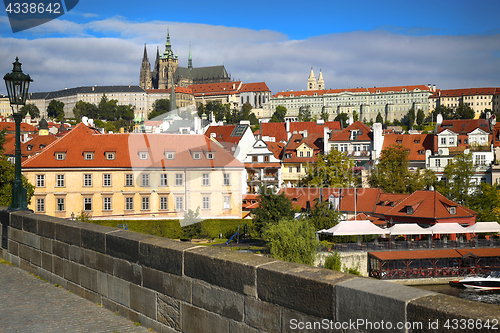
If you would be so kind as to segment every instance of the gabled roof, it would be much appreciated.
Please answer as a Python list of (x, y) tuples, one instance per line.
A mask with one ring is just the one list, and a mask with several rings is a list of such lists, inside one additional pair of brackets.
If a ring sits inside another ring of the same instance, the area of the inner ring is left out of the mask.
[[(24, 169), (37, 168), (93, 168), (97, 167), (112, 168), (144, 168), (148, 167), (171, 168), (187, 167), (192, 168), (216, 168), (220, 167), (229, 168), (243, 168), (242, 164), (218, 145), (203, 135), (161, 134), (132, 133), (122, 134), (101, 134), (80, 123), (71, 131), (51, 144), (39, 154), (30, 158), (22, 164)], [(94, 159), (84, 160), (84, 152), (94, 152)], [(66, 153), (65, 159), (61, 160), (54, 159), (56, 152)], [(115, 158), (108, 160), (105, 155), (106, 152), (115, 152)], [(165, 152), (174, 152), (174, 159), (165, 159)], [(201, 152), (201, 159), (193, 159), (192, 152)], [(147, 152), (147, 159), (140, 159), (139, 152)], [(216, 158), (206, 159), (208, 151), (214, 153)]]
[(204, 96), (226, 94), (236, 94), (239, 88), (242, 83), (241, 81), (236, 81), (234, 82), (228, 82), (212, 83), (202, 84), (190, 85), (189, 88), (192, 89), (194, 96)]
[[(20, 128), (21, 132), (30, 132), (34, 133), (38, 131), (38, 129), (34, 126), (33, 125), (22, 122), (21, 124), (20, 122)], [(0, 131), (6, 128), (8, 132), (15, 132), (15, 122), (0, 122)]]
[[(397, 217), (401, 217), (429, 219), (441, 219), (454, 218), (454, 219), (466, 217), (477, 216), (476, 212), (458, 204), (448, 199), (437, 191), (416, 191), (405, 199), (400, 201), (391, 209), (385, 212), (384, 215), (389, 218), (392, 216)], [(408, 214), (407, 207), (413, 207), (413, 214)], [(450, 207), (455, 207), (456, 214), (451, 214)]]
[(448, 129), (453, 132), (460, 135), (461, 134), (465, 135), (472, 132), (477, 128), (479, 128), (487, 133), (491, 134), (488, 120), (484, 119), (467, 119), (465, 120), (444, 120), (438, 127), (437, 132), (438, 134)]
[(177, 68), (174, 74), (174, 78), (175, 77), (189, 78), (194, 80), (201, 79), (211, 79), (215, 78), (222, 79), (229, 79), (229, 76), (224, 66), (222, 65), (217, 66), (210, 66), (194, 68), (178, 67)]
[(240, 141), (246, 131), (249, 130), (249, 126), (245, 124), (239, 124), (237, 125), (210, 126), (205, 133), (205, 136), (212, 137), (219, 142), (226, 142), (236, 144)]
[[(57, 140), (57, 135), (47, 135), (42, 136), (38, 135), (33, 135), (32, 139), (26, 142), (21, 144), (21, 155), (24, 157), (34, 155), (42, 150), (54, 141)], [(5, 151), (5, 155), (9, 155), (14, 156), (15, 154), (15, 147), (9, 151)], [(31, 147), (29, 151), (28, 147)]]
[(266, 92), (270, 92), (270, 90), (266, 84), (265, 82), (260, 82), (256, 83), (244, 83), (239, 90), (240, 93), (245, 92), (260, 92), (264, 91)]
[(332, 132), (329, 141), (355, 141), (351, 140), (351, 132), (357, 130), (358, 134), (355, 140), (356, 141), (372, 141), (373, 135), (371, 128), (366, 125), (360, 121), (357, 121), (340, 131), (336, 131)]
[[(308, 134), (313, 133), (323, 133), (324, 128), (325, 126), (332, 130), (340, 130), (341, 128), (340, 122), (336, 121), (328, 121), (323, 123), (325, 124), (314, 122), (290, 122), (290, 133), (297, 132), (307, 130)], [(261, 128), (259, 133), (263, 139), (264, 136), (271, 137), (275, 137), (275, 141), (278, 142), (282, 141), (287, 142), (288, 140), (286, 130), (286, 122), (276, 123), (272, 123), (261, 123)]]
[(403, 145), (410, 152), (408, 157), (409, 161), (425, 161), (425, 151), (428, 150), (434, 151), (434, 134), (393, 134), (387, 134), (384, 138), (383, 149), (387, 148), (393, 145)]
[[(284, 148), (283, 157), (282, 161), (286, 163), (316, 163), (317, 159), (317, 154), (323, 152), (324, 140), (322, 133), (312, 133), (305, 137), (301, 134), (293, 134), (288, 142)], [(308, 156), (299, 157), (297, 153), (297, 148), (304, 144), (313, 150), (312, 156), (306, 157)], [(290, 154), (292, 158), (286, 158), (285, 160), (285, 156)]]
[(454, 89), (446, 89), (448, 90), (438, 89), (432, 96), (431, 94), (430, 98), (449, 97), (471, 96), (478, 95), (496, 95), (500, 93), (500, 88), (490, 87), (488, 88), (476, 88)]

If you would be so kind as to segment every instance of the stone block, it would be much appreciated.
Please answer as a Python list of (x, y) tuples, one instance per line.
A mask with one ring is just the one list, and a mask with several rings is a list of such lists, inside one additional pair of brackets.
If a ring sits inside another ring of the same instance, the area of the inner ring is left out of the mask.
[(106, 254), (129, 261), (135, 263), (139, 262), (139, 243), (153, 237), (151, 236), (134, 232), (122, 230), (117, 230), (119, 231), (108, 233), (106, 235)]
[(218, 286), (251, 296), (256, 296), (256, 275), (257, 267), (275, 261), (271, 259), (250, 254), (236, 252), (225, 249), (220, 249), (208, 247), (198, 247), (184, 251), (184, 275), (194, 278), (202, 280), (210, 284)]
[(131, 283), (130, 288), (130, 308), (152, 319), (156, 320), (157, 310), (156, 311), (157, 299), (156, 301), (157, 296), (156, 292), (136, 285)]
[(137, 285), (141, 285), (142, 276), (141, 267), (135, 264), (131, 264), (130, 262), (120, 259), (114, 259), (113, 274), (115, 276), (121, 278), (125, 280), (133, 283)]
[(330, 319), (334, 319), (335, 307), (335, 285), (341, 282), (349, 280), (354, 278), (354, 276), (330, 270), (299, 264), (281, 261), (277, 261), (257, 268), (257, 277), (258, 283), (257, 287), (259, 299), (271, 303), (284, 306), (304, 313), (323, 318)]
[(44, 237), (40, 237), (40, 248), (41, 250), (46, 252), (51, 253), (53, 252), (52, 241), (52, 239), (46, 238)]
[(304, 333), (331, 332), (343, 333), (347, 332), (352, 333), (359, 333), (364, 331), (344, 329), (346, 330), (341, 330), (343, 328), (335, 329), (335, 323), (332, 319), (321, 318), (309, 315), (299, 312), (284, 308), (283, 311), (282, 332), (291, 333), (299, 332)]
[(164, 273), (163, 276), (164, 292), (165, 294), (179, 299), (192, 304), (192, 280), (185, 277), (182, 277), (175, 275)]
[(105, 297), (108, 297), (108, 281), (107, 283), (108, 274), (100, 271), (97, 271), (97, 293)]
[(40, 236), (37, 235), (29, 232), (24, 232), (24, 243), (29, 246), (38, 249), (40, 249)]
[(281, 332), (281, 314), (282, 310), (279, 306), (269, 303), (261, 301), (246, 295), (244, 305), (245, 323), (251, 326), (256, 328), (261, 329), (267, 332)]
[(158, 237), (156, 237), (140, 242), (140, 250), (139, 263), (142, 265), (172, 274), (182, 275), (182, 268), (183, 251), (196, 247), (190, 244), (187, 244), (172, 240)]
[(64, 277), (63, 264), (64, 259), (62, 259), (56, 256), (52, 256), (52, 265), (53, 269), (52, 272), (57, 275), (63, 277)]
[(166, 273), (150, 268), (142, 266), (142, 273), (143, 279), (142, 286), (159, 292), (164, 293), (163, 275)]
[(65, 289), (67, 289), (67, 280), (60, 276), (53, 274), (52, 274), (51, 278), (49, 281), (53, 284), (59, 286), (60, 286)]
[(94, 292), (98, 292), (97, 283), (97, 271), (93, 269), (84, 266), (80, 266), (80, 282), (81, 286), (90, 290)]
[(124, 306), (109, 299), (103, 298), (102, 301), (103, 306), (107, 309), (124, 317), (134, 322), (139, 322), (140, 318), (139, 313), (128, 308)]
[(0, 207), (0, 224), (4, 226), (9, 226), (10, 224), (10, 213), (11, 212), (7, 211), (7, 207)]
[(30, 256), (30, 262), (35, 265), (39, 267), (41, 266), (41, 256), (42, 252), (41, 251), (34, 248), (30, 248), (31, 253)]
[(77, 284), (74, 283), (68, 280), (66, 289), (67, 289), (82, 298), (85, 296), (85, 292), (84, 288), (83, 288)]
[(23, 216), (26, 214), (22, 212), (11, 212), (10, 215), (10, 222), (9, 226), (16, 229), (21, 230), (22, 230), (22, 224)]
[(93, 250), (102, 253), (106, 253), (106, 245), (105, 241), (106, 239), (105, 234), (109, 232), (115, 231), (118, 229), (114, 228), (92, 224), (86, 224), (81, 226), (81, 245), (83, 248)]
[(19, 256), (15, 255), (10, 255), (8, 261), (10, 261), (14, 266), (19, 267), (20, 267), (20, 260), (21, 260)]
[(71, 245), (80, 246), (81, 244), (81, 233), (80, 224), (76, 222), (69, 221), (63, 220), (62, 222), (55, 224), (55, 239), (61, 242)]
[(19, 257), (27, 261), (30, 261), (31, 253), (31, 251), (29, 247), (23, 244), (19, 244)]
[(65, 243), (58, 241), (54, 240), (52, 243), (53, 250), (53, 254), (61, 258), (68, 259), (69, 259), (69, 245)]
[(110, 275), (107, 276), (108, 293), (108, 297), (112, 300), (127, 307), (130, 307), (130, 283), (126, 281)]
[(216, 333), (229, 332), (229, 320), (217, 314), (212, 313), (202, 309), (192, 306), (188, 304), (183, 303), (181, 304), (182, 322), (182, 332), (187, 333), (198, 333), (201, 326), (204, 333)]
[(84, 289), (84, 295), (83, 297), (88, 300), (95, 304), (99, 305), (102, 304), (102, 299), (101, 295), (86, 289)]
[(84, 264), (84, 257), (83, 253), (84, 249), (81, 248), (76, 246), (70, 245), (68, 248), (68, 258), (69, 260), (80, 264)]
[(192, 298), (193, 300), (192, 304), (209, 311), (220, 314), (225, 317), (231, 318), (237, 321), (242, 321), (244, 312), (244, 296), (229, 290), (217, 287), (201, 282), (193, 282), (193, 287)]
[(45, 270), (52, 272), (53, 268), (52, 270), (53, 257), (51, 254), (43, 252), (41, 252), (41, 267)]
[(46, 281), (50, 281), (52, 278), (52, 274), (51, 272), (44, 269), (40, 267), (37, 267), (37, 271), (36, 275), (40, 277), (42, 279)]
[(37, 230), (37, 234), (43, 237), (50, 239), (54, 239), (55, 237), (55, 225), (61, 221), (63, 220), (59, 219), (56, 219), (58, 218), (42, 215), (37, 215), (37, 222), (38, 226)]
[(27, 215), (23, 216), (23, 225), (22, 229), (27, 232), (35, 234), (37, 233), (37, 216), (39, 215), (31, 214), (29, 215)]
[[(406, 310), (407, 304), (412, 300), (420, 298), (429, 295), (435, 295), (435, 293), (415, 288), (404, 286), (389, 282), (376, 280), (365, 278), (355, 278), (355, 279), (337, 284), (335, 288), (336, 296), (336, 320), (342, 322), (352, 320), (363, 319), (369, 322), (390, 322), (394, 324), (407, 321)], [(398, 330), (402, 333), (406, 330)], [(358, 328), (364, 330), (364, 328), (360, 327)]]
[(64, 278), (74, 283), (79, 285), (80, 283), (80, 265), (70, 261), (64, 259), (63, 264), (63, 273)]
[(8, 252), (15, 256), (18, 256), (19, 254), (19, 243), (16, 242), (10, 239), (8, 241)]
[(157, 313), (157, 320), (167, 326), (176, 330), (181, 330), (181, 302), (178, 300), (171, 297), (159, 294), (157, 302), (158, 302)]
[(243, 323), (232, 320), (230, 320), (229, 323), (229, 332), (234, 333), (261, 333), (265, 332), (249, 326)]
[(9, 237), (10, 239), (19, 243), (23, 244), (25, 243), (24, 238), (24, 234), (25, 234), (22, 230), (10, 227), (9, 226), (8, 231)]
[(96, 268), (101, 271), (105, 272), (109, 274), (113, 274), (114, 260), (111, 256), (95, 252), (96, 258)]
[[(488, 320), (491, 329), (491, 322), (499, 322), (500, 306), (467, 300), (440, 294), (434, 294), (410, 300), (407, 306), (407, 318), (408, 325), (412, 325), (409, 331), (416, 332), (452, 332), (454, 323), (457, 323), (456, 332), (479, 332), (494, 331), (482, 326), (480, 328), (479, 324), (484, 325)], [(464, 327), (459, 326), (466, 322)], [(422, 326), (416, 326), (419, 322)], [(445, 327), (447, 321), (449, 326)], [(497, 331), (499, 326), (496, 325)]]
[(83, 250), (84, 260), (84, 265), (91, 268), (97, 269), (97, 253), (91, 250), (85, 249), (81, 249)]
[(157, 321), (145, 316), (141, 314), (139, 314), (139, 323), (143, 326), (157, 333), (162, 333), (162, 330), (165, 326), (160, 323)]

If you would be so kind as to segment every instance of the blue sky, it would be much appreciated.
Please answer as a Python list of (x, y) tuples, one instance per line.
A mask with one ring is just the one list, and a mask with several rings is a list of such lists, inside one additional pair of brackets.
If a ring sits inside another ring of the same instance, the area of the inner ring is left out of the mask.
[[(81, 0), (74, 9), (56, 20), (19, 33), (12, 33), (5, 11), (0, 17), (0, 72), (10, 72), (14, 58), (19, 55), (24, 70), (35, 79), (31, 91), (47, 91), (86, 85), (138, 84), (140, 66), (145, 42), (148, 46), (149, 60), (153, 62), (157, 46), (163, 52), (167, 27), (169, 27), (174, 51), (178, 53), (180, 66), (187, 66), (187, 56), (191, 42), (194, 67), (224, 64), (234, 79), (246, 82), (266, 82), (273, 92), (305, 89), (310, 69), (314, 68), (316, 76), (322, 71), (327, 88), (338, 88), (435, 83), (439, 89), (487, 86), (500, 86), (500, 24), (493, 13), (500, 13), (500, 1), (446, 1), (422, 2), (387, 1), (295, 1), (281, 2), (257, 0), (247, 3), (221, 0), (180, 2), (138, 1), (109, 1)], [(0, 94), (6, 90), (1, 86)]]

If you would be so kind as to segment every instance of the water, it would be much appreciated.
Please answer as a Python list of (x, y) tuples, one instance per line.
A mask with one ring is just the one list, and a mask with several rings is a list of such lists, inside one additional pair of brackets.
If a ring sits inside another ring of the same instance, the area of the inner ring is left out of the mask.
[(418, 286), (413, 286), (415, 287), (426, 290), (444, 294), (454, 296), (460, 298), (478, 302), (500, 305), (500, 290), (487, 290), (483, 291), (474, 289), (466, 288), (458, 288), (447, 285), (422, 285)]

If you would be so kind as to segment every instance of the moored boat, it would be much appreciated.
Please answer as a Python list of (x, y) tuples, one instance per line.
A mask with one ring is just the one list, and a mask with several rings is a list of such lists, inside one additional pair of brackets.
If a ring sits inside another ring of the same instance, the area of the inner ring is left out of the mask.
[(474, 275), (468, 276), (461, 280), (451, 281), (448, 283), (452, 286), (486, 290), (500, 290), (500, 270), (491, 270), (487, 272)]

